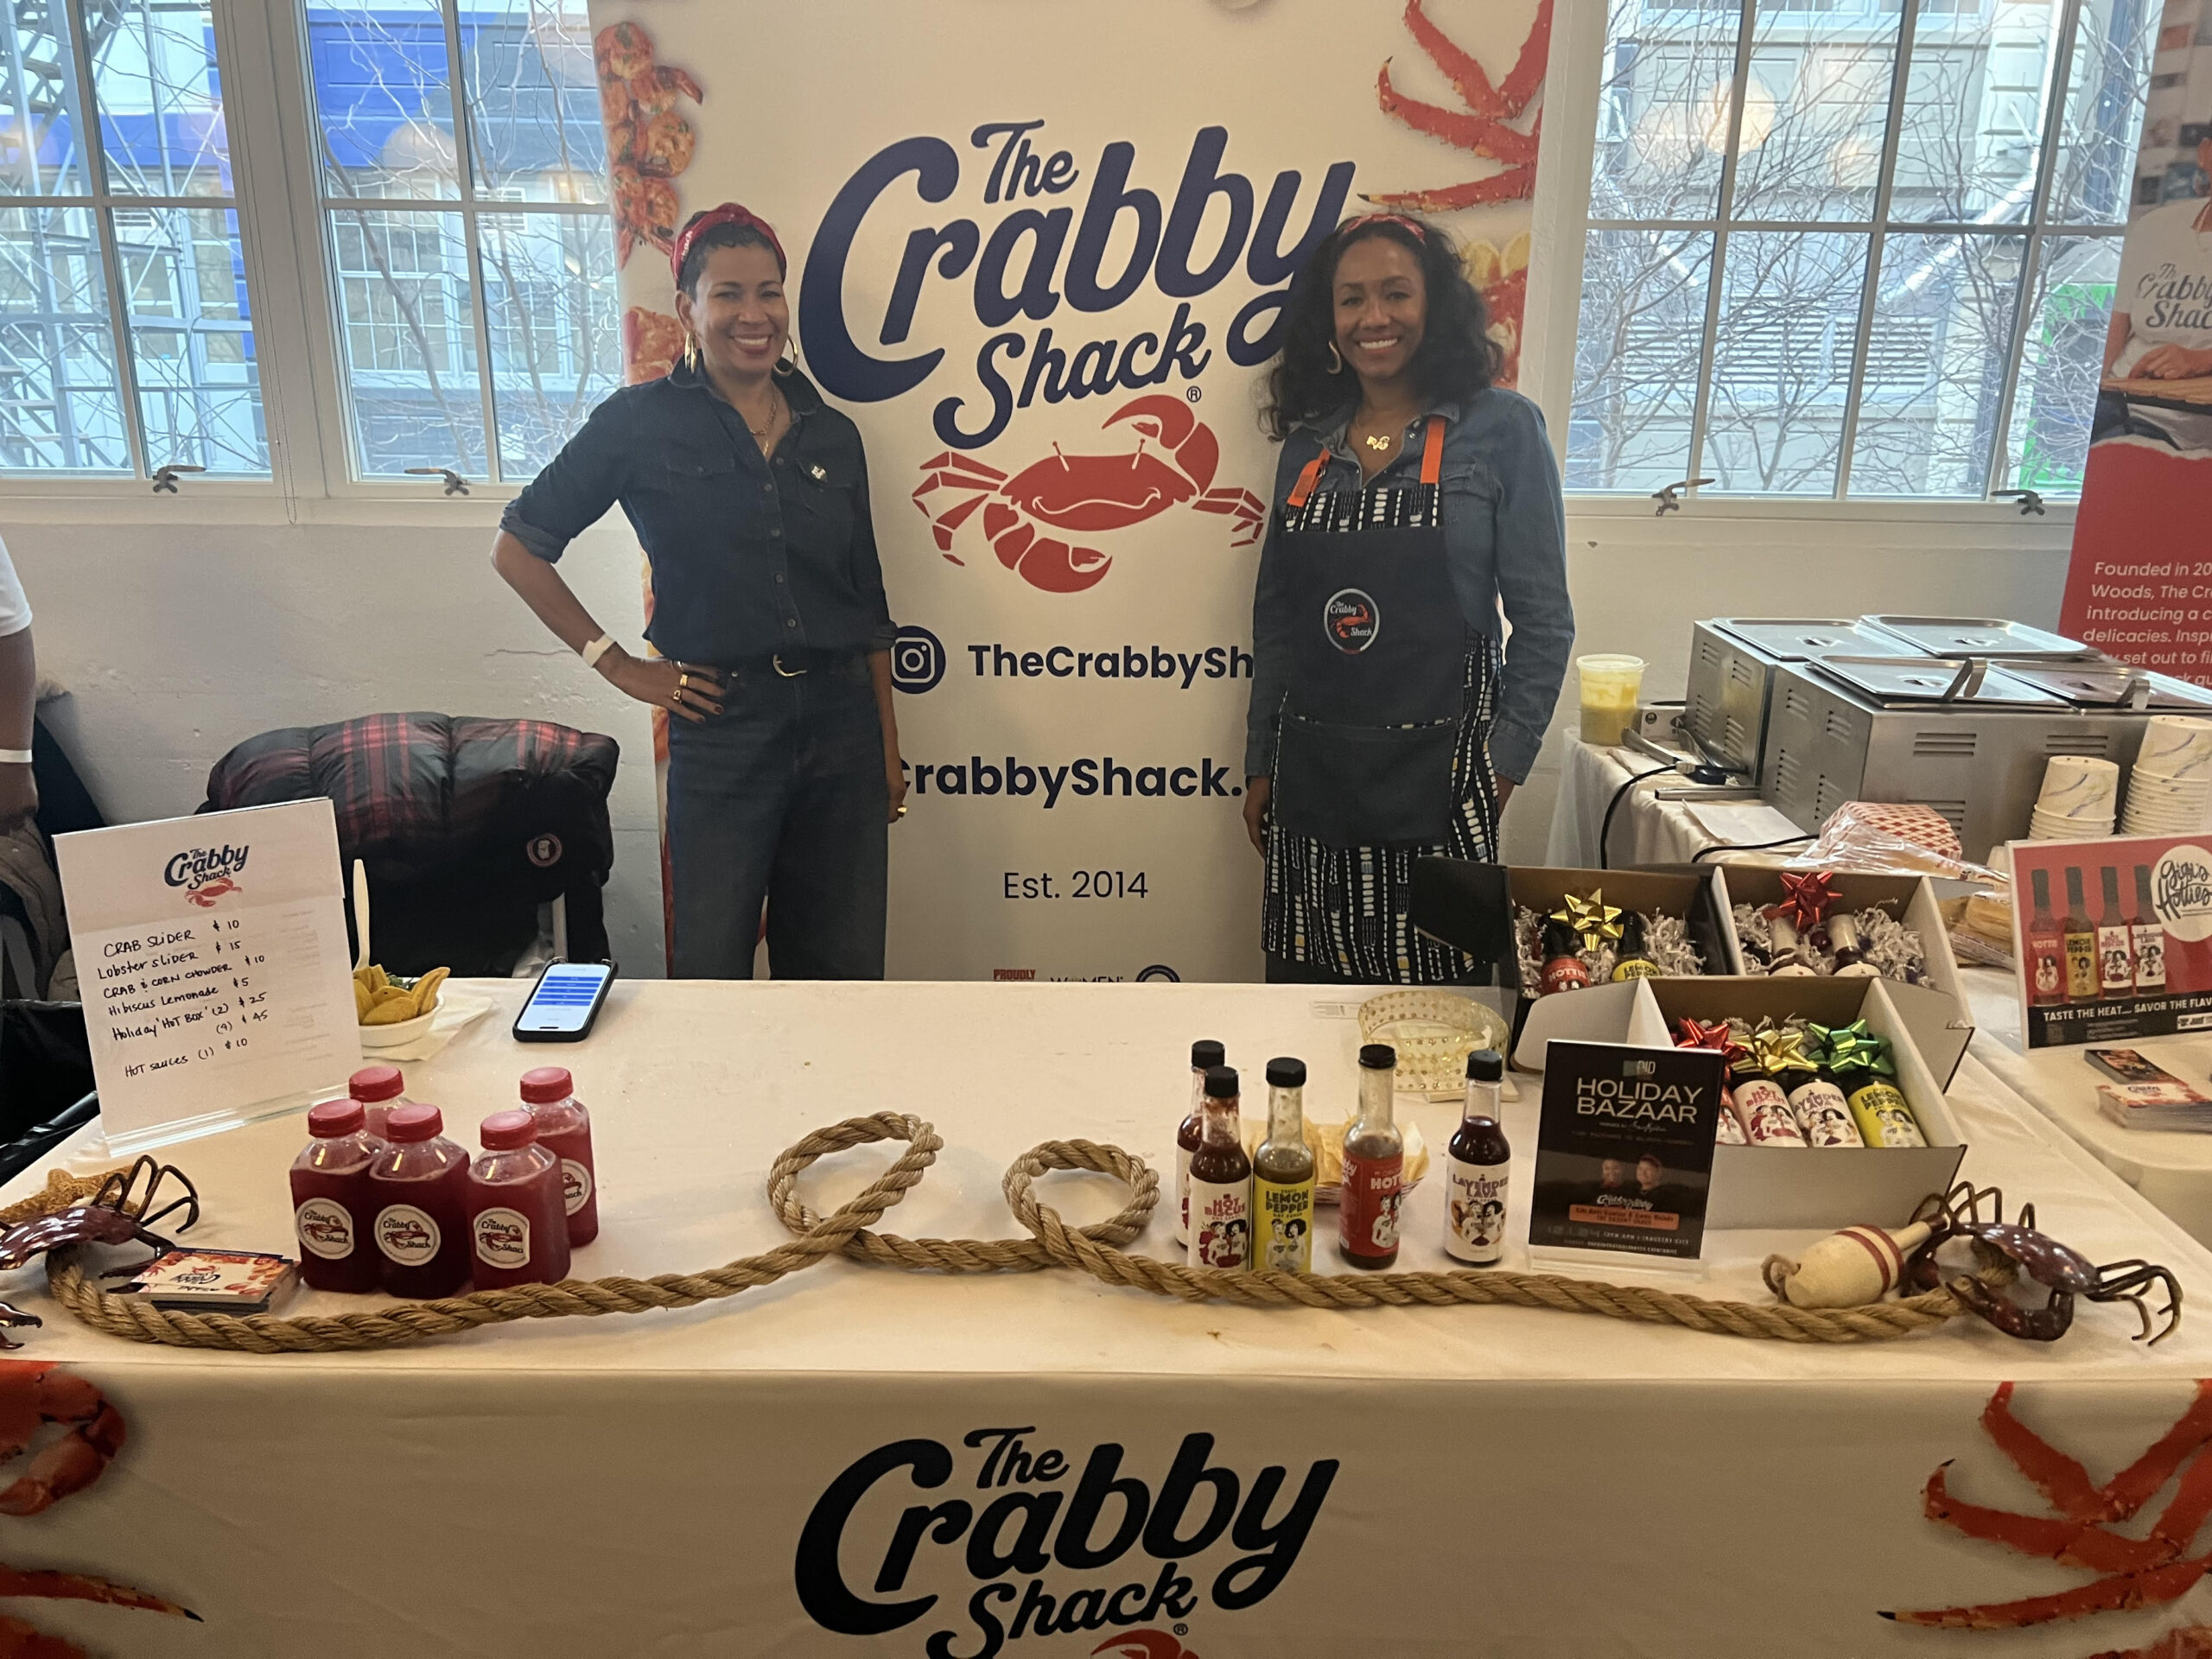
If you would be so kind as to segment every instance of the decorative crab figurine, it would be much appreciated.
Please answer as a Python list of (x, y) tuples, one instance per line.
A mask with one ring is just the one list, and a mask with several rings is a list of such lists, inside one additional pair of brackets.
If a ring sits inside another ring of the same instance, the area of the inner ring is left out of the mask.
[[(176, 1248), (173, 1242), (151, 1230), (152, 1225), (181, 1209), (188, 1212), (178, 1230), (187, 1230), (200, 1220), (200, 1203), (194, 1184), (177, 1169), (142, 1155), (129, 1170), (111, 1173), (87, 1202), (17, 1224), (0, 1234), (0, 1270), (15, 1269), (61, 1244), (86, 1242), (112, 1245), (145, 1243), (156, 1256)], [(41, 1319), (0, 1302), (0, 1325), (39, 1326)], [(153, 1202), (167, 1179), (183, 1187), (183, 1193), (156, 1210)], [(0, 1334), (0, 1349), (21, 1346)], [(111, 1272), (135, 1272), (145, 1263)]]
[[(1929, 1228), (1929, 1236), (1907, 1262), (1907, 1282), (1918, 1291), (1946, 1287), (1967, 1307), (2005, 1333), (2028, 1340), (2055, 1342), (2069, 1329), (2076, 1296), (2097, 1302), (2132, 1300), (2143, 1324), (2134, 1340), (2157, 1343), (2178, 1327), (2183, 1291), (2170, 1268), (2136, 1259), (2099, 1266), (2075, 1251), (2035, 1230), (2035, 1205), (2024, 1204), (2012, 1224), (2002, 1220), (2002, 1193), (1997, 1188), (1978, 1189), (1963, 1181), (1946, 1194), (1924, 1198), (1911, 1219)], [(1946, 1280), (1936, 1257), (1942, 1244), (1954, 1236), (1971, 1241), (1977, 1261), (1989, 1268), (2008, 1259), (2051, 1293), (2041, 1306), (2023, 1306), (1969, 1274)], [(2146, 1294), (2153, 1284), (2162, 1285), (2169, 1300), (2154, 1317), (2164, 1323), (2153, 1335), (2154, 1319)], [(1990, 1218), (1981, 1217), (1984, 1203), (1989, 1205)]]

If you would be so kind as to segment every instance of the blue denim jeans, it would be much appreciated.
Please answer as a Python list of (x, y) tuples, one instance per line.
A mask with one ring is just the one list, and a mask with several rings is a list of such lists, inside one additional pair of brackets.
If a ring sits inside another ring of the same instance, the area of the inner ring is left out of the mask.
[(672, 977), (750, 978), (765, 900), (771, 974), (779, 979), (880, 979), (884, 972), (888, 803), (880, 719), (865, 656), (855, 652), (786, 678), (768, 666), (726, 671), (724, 712), (697, 722), (671, 719), (667, 804), (674, 938)]

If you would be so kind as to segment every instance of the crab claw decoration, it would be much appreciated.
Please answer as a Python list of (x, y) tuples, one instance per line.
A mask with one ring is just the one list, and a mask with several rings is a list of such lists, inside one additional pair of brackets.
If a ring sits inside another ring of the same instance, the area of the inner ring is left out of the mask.
[(1548, 919), (1565, 923), (1572, 931), (1580, 935), (1585, 949), (1596, 951), (1605, 941), (1618, 940), (1622, 935), (1621, 908), (1604, 904), (1601, 889), (1594, 889), (1587, 897), (1569, 893), (1563, 896), (1562, 909), (1550, 913)]
[(1080, 592), (1102, 581), (1111, 564), (1110, 555), (1046, 532), (1100, 533), (1122, 530), (1181, 505), (1232, 519), (1232, 547), (1255, 543), (1266, 518), (1265, 505), (1248, 489), (1212, 486), (1219, 462), (1218, 440), (1179, 397), (1150, 394), (1126, 404), (1102, 422), (1102, 431), (1126, 423), (1139, 438), (1133, 454), (1067, 455), (1055, 443), (1052, 454), (1010, 476), (969, 454), (946, 451), (923, 464), (924, 480), (912, 493), (917, 507), (930, 518), (936, 544), (951, 563), (956, 532), (981, 508), (984, 531), (1001, 563), (1041, 591)]
[(1552, 24), (1553, 0), (1540, 0), (1535, 20), (1512, 67), (1503, 81), (1493, 84), (1478, 59), (1452, 41), (1426, 14), (1421, 0), (1408, 0), (1403, 19), (1414, 41), (1445, 77), (1465, 108), (1458, 111), (1406, 97), (1392, 83), (1387, 61), (1378, 73), (1377, 99), (1382, 111), (1408, 127), (1463, 151), (1502, 163), (1503, 169), (1488, 177), (1444, 188), (1365, 197), (1378, 207), (1427, 211), (1448, 211), (1527, 198), (1533, 194), (1541, 114), (1525, 133), (1510, 124), (1525, 115), (1545, 76)]
[(1840, 898), (1831, 872), (1817, 871), (1802, 874), (1785, 872), (1779, 876), (1784, 896), (1776, 908), (1789, 918), (1801, 934), (1808, 933), (1827, 918)]

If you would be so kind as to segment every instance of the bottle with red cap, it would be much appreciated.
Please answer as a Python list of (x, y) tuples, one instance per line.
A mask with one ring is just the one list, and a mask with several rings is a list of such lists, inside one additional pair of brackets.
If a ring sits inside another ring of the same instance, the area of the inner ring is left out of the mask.
[(477, 1289), (490, 1289), (524, 1283), (556, 1283), (568, 1276), (570, 1262), (568, 1220), (563, 1202), (562, 1160), (539, 1142), (538, 1125), (529, 1110), (513, 1109), (493, 1114), (480, 1124), (480, 1141), (484, 1150), (469, 1168), (467, 1198), (473, 1278)]
[(441, 1297), (457, 1290), (469, 1277), (467, 1195), (469, 1158), (461, 1147), (442, 1136), (442, 1116), (435, 1106), (412, 1103), (391, 1111), (386, 1126), (387, 1146), (371, 1166), (370, 1185), (376, 1211), (372, 1231), (381, 1257), (381, 1287), (396, 1296), (416, 1299)]
[(370, 1168), (386, 1144), (365, 1128), (365, 1109), (357, 1099), (323, 1102), (310, 1109), (307, 1122), (312, 1139), (293, 1164), (289, 1176), (302, 1282), (315, 1289), (350, 1293), (369, 1292), (378, 1287), (380, 1258), (372, 1234), (377, 1205), (370, 1186)]
[(598, 1198), (589, 1113), (575, 1096), (572, 1076), (565, 1068), (547, 1065), (527, 1071), (520, 1081), (520, 1097), (537, 1124), (538, 1144), (557, 1158), (561, 1166), (569, 1246), (579, 1248), (594, 1241), (599, 1230)]
[(381, 1139), (385, 1137), (386, 1122), (391, 1110), (410, 1103), (404, 1094), (404, 1077), (399, 1069), (386, 1063), (363, 1067), (351, 1076), (348, 1085), (349, 1096), (364, 1106), (367, 1132)]

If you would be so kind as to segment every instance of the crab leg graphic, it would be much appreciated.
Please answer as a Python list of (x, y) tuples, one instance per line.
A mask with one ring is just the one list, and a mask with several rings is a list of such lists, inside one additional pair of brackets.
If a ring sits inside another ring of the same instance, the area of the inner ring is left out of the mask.
[(2012, 1601), (1929, 1611), (1885, 1612), (1881, 1615), (1901, 1624), (1933, 1628), (1993, 1630), (2012, 1629), (2098, 1613), (2129, 1611), (2174, 1601), (2195, 1586), (2212, 1567), (2212, 1555), (2178, 1562), (2145, 1572), (2118, 1574), (2056, 1593)]
[(2212, 1659), (2212, 1627), (2193, 1625), (2174, 1629), (2151, 1648), (2123, 1650), (2107, 1650), (2091, 1656), (2091, 1659)]
[(1506, 163), (1504, 170), (1485, 179), (1432, 189), (1369, 195), (1366, 199), (1380, 207), (1444, 212), (1525, 198), (1533, 193), (1541, 114), (1527, 133), (1508, 124), (1522, 115), (1535, 95), (1547, 66), (1554, 0), (1541, 0), (1534, 22), (1504, 81), (1494, 85), (1474, 56), (1453, 42), (1425, 13), (1421, 0), (1408, 0), (1403, 19), (1414, 41), (1442, 73), (1467, 109), (1461, 112), (1407, 97), (1393, 85), (1387, 60), (1377, 75), (1378, 104), (1385, 114), (1426, 135), (1471, 154)]
[(1480, 155), (1514, 163), (1533, 162), (1537, 150), (1541, 118), (1536, 130), (1523, 134), (1484, 118), (1456, 112), (1399, 94), (1391, 82), (1387, 61), (1378, 74), (1378, 95), (1382, 108), (1414, 130)]

